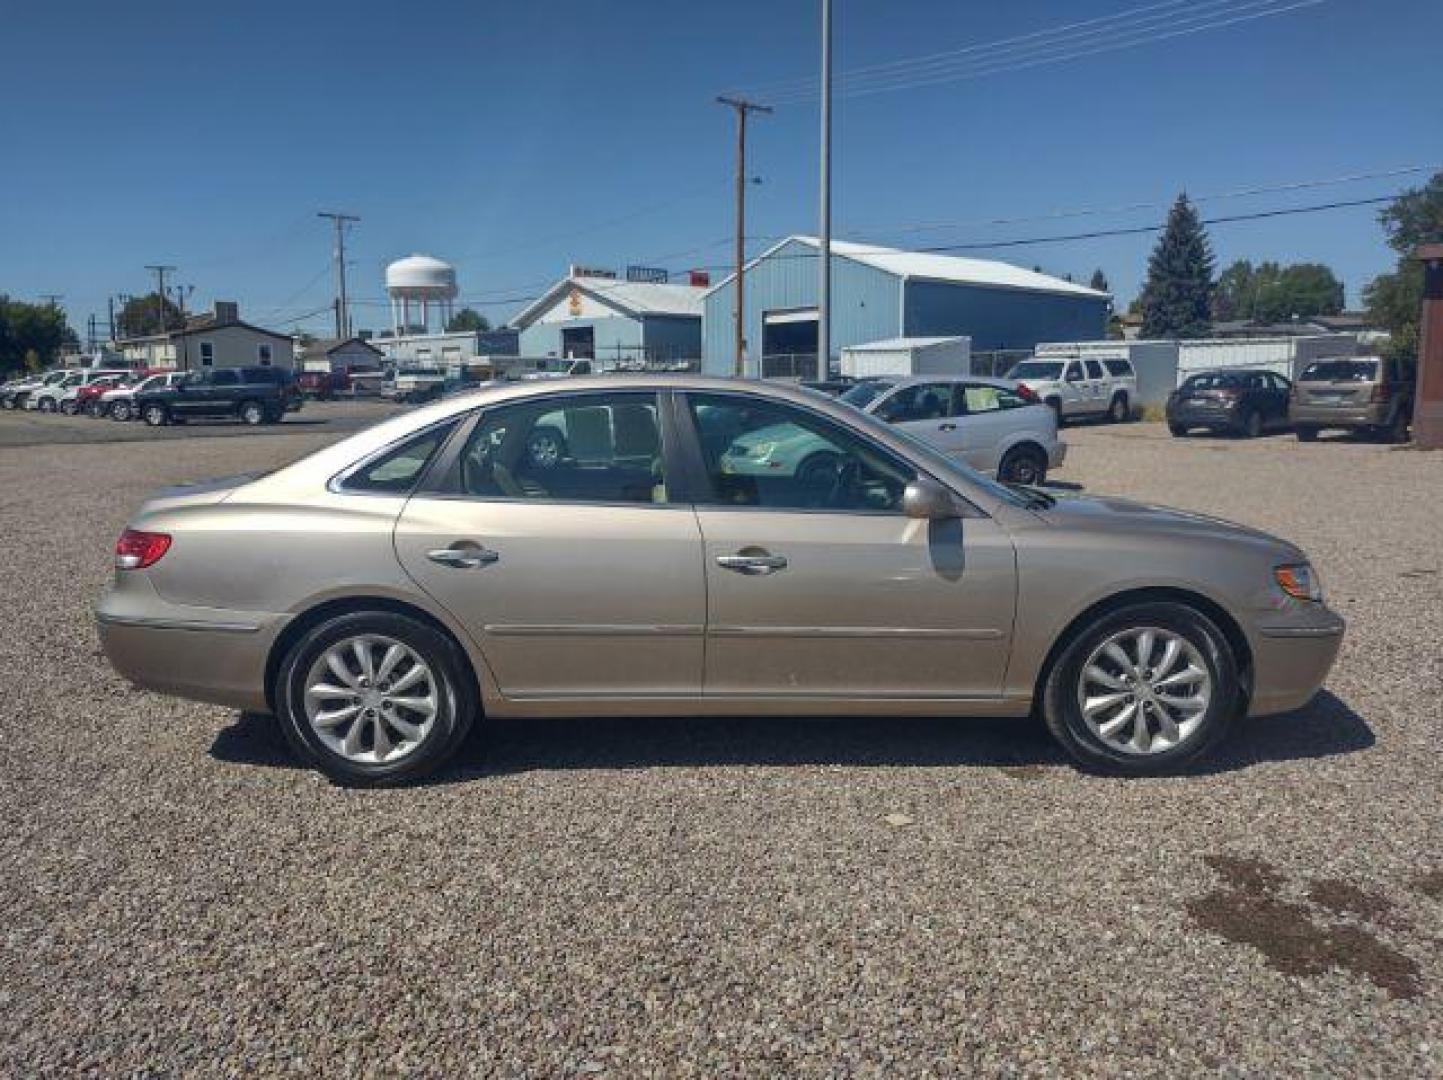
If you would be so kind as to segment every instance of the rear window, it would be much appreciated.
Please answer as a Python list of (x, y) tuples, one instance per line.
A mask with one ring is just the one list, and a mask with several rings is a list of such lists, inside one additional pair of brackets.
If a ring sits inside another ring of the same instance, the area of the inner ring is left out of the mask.
[(838, 399), (859, 409), (864, 409), (876, 399), (893, 388), (896, 384), (890, 381), (878, 379), (872, 379), (859, 382), (840, 394)]
[(1315, 361), (1307, 366), (1300, 377), (1300, 381), (1310, 382), (1319, 381), (1372, 381), (1378, 379), (1379, 365), (1378, 360), (1339, 359), (1333, 360)]
[(1060, 378), (1063, 370), (1063, 361), (1055, 361), (1027, 360), (1020, 363), (1011, 370), (1008, 377), (1017, 380), (1033, 379), (1038, 380), (1055, 380)]
[(1184, 383), (1184, 389), (1191, 390), (1203, 390), (1223, 388), (1237, 388), (1242, 385), (1239, 376), (1229, 373), (1205, 373), (1192, 376)]
[(1121, 359), (1107, 359), (1102, 362), (1111, 375), (1118, 377), (1130, 377), (1134, 376), (1134, 371), (1129, 361)]

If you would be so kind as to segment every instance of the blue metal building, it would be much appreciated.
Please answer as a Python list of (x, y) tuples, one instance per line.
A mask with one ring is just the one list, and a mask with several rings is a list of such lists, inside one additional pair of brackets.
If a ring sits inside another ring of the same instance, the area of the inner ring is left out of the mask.
[[(1104, 337), (1111, 296), (1071, 282), (999, 262), (833, 241), (831, 345), (834, 353), (844, 347), (897, 337), (970, 336), (974, 352), (1031, 348), (1041, 341), (1098, 339)], [(792, 235), (749, 262), (744, 283), (744, 329), (748, 375), (814, 371), (817, 345), (817, 239)], [(734, 359), (734, 274), (706, 292), (702, 348), (703, 370), (710, 374), (730, 374)]]
[(705, 287), (661, 282), (619, 280), (615, 278), (572, 274), (554, 285), (511, 320), (511, 325), (520, 331), (519, 352), (524, 357), (565, 357), (606, 361), (642, 360), (655, 361), (695, 360), (701, 355), (702, 315)]

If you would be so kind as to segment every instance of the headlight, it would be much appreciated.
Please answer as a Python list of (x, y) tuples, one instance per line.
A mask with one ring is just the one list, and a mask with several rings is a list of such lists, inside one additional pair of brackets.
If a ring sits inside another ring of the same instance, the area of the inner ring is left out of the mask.
[(1275, 580), (1281, 589), (1293, 598), (1312, 602), (1321, 602), (1323, 598), (1321, 582), (1315, 570), (1308, 563), (1278, 565), (1273, 571)]

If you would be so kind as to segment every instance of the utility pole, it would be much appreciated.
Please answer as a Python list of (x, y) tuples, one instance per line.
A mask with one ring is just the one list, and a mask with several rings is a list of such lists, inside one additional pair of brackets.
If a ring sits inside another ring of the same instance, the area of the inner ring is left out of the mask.
[(818, 326), (818, 379), (824, 381), (830, 378), (831, 337), (830, 332), (831, 300), (830, 275), (831, 251), (831, 126), (832, 64), (832, 0), (821, 0), (821, 49), (820, 148)]
[(177, 269), (173, 265), (147, 265), (146, 269), (156, 274), (157, 282), (158, 332), (163, 336), (167, 331), (167, 321), (165, 315), (166, 294), (165, 281), (165, 275)]
[(63, 294), (41, 294), (41, 299), (46, 302), (47, 306), (54, 308), (58, 307), (61, 299), (63, 299)]
[(361, 219), (357, 216), (338, 212), (318, 212), (318, 216), (333, 221), (336, 234), (336, 246), (335, 253), (338, 289), (336, 303), (336, 338), (341, 339), (350, 338), (350, 323), (346, 288), (345, 227), (348, 222), (357, 222)]
[(749, 113), (769, 114), (773, 111), (771, 107), (751, 102), (743, 98), (723, 95), (715, 100), (735, 110), (737, 123), (735, 192), (736, 214), (735, 259), (735, 299), (734, 322), (735, 352), (733, 374), (737, 377), (745, 376), (745, 329), (743, 283), (745, 250), (746, 137), (747, 117)]

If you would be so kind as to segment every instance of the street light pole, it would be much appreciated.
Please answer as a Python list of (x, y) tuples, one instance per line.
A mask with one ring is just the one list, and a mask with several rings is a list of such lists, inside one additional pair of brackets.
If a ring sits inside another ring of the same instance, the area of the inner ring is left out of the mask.
[(716, 101), (735, 109), (737, 118), (735, 193), (736, 215), (734, 288), (735, 292), (734, 325), (735, 348), (733, 374), (737, 377), (745, 376), (745, 357), (743, 283), (745, 255), (745, 192), (747, 180), (746, 171), (746, 125), (749, 112), (769, 114), (773, 109), (739, 97), (719, 96)]
[(831, 132), (832, 56), (832, 0), (821, 0), (821, 43), (820, 152), (818, 330), (817, 378), (822, 381), (830, 379), (831, 325), (831, 290), (830, 273), (831, 251)]

